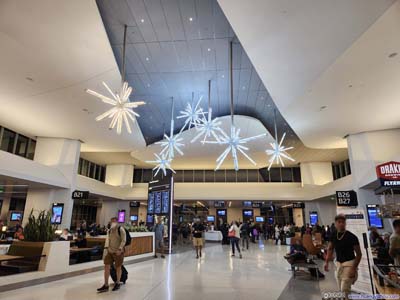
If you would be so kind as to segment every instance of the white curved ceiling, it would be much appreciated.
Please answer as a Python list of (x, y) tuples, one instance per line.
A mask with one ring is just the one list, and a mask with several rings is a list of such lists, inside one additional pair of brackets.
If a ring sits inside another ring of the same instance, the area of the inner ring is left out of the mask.
[(85, 93), (85, 89), (89, 88), (106, 93), (100, 82), (105, 81), (115, 90), (120, 86), (120, 74), (95, 2), (75, 0), (63, 1), (25, 1), (3, 0), (0, 4), (0, 124), (4, 126), (30, 136), (64, 137), (83, 140), (82, 151), (128, 151), (145, 144), (140, 130), (136, 125), (136, 134), (130, 135), (125, 133), (119, 137), (115, 132), (108, 130), (109, 121), (95, 122), (94, 118), (110, 107), (96, 98)]
[[(223, 10), (265, 85), (282, 114), (306, 146), (316, 148), (328, 148), (347, 147), (344, 135), (363, 131), (399, 127), (399, 78), (400, 74), (399, 55), (391, 60), (387, 57), (390, 53), (400, 51), (400, 4), (392, 0), (339, 0), (335, 1), (327, 0), (254, 0), (250, 2), (239, 0), (218, 0)], [(322, 106), (328, 107), (320, 112)]]

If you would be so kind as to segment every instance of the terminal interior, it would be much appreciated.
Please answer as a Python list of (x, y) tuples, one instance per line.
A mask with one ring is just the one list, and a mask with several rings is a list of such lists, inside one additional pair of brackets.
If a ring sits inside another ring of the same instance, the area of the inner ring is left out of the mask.
[[(400, 298), (400, 83), (400, 0), (295, 0), (84, 0), (0, 0), (0, 300), (72, 299), (347, 299)], [(103, 283), (103, 273), (109, 254), (114, 260), (111, 266), (117, 268), (117, 261), (109, 246), (115, 228), (122, 229), (132, 240), (119, 250), (129, 277), (120, 287), (118, 279), (103, 294), (96, 291)], [(344, 246), (352, 258), (341, 262), (340, 241), (351, 234), (357, 242)], [(345, 278), (343, 265), (350, 261), (355, 273)], [(348, 290), (339, 283), (351, 279)]]

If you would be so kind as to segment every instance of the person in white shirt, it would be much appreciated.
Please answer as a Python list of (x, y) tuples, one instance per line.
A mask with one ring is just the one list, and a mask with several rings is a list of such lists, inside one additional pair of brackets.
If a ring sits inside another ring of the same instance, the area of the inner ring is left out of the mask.
[(66, 228), (64, 230), (63, 228), (62, 234), (60, 236), (60, 240), (65, 241), (69, 240), (69, 237), (72, 235), (68, 232), (70, 231)]
[(228, 236), (230, 238), (232, 247), (232, 255), (230, 256), (234, 257), (235, 255), (235, 246), (238, 251), (241, 259), (242, 257), (241, 251), (239, 245), (240, 237), (240, 233), (239, 226), (238, 222), (234, 221), (233, 221), (229, 229)]

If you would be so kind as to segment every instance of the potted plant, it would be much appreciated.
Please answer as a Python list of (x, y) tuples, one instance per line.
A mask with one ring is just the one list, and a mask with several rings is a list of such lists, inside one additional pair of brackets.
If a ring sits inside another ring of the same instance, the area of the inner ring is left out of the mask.
[(66, 241), (55, 241), (55, 231), (58, 228), (51, 223), (51, 212), (45, 210), (41, 211), (34, 211), (32, 210), (29, 216), (28, 221), (25, 225), (24, 232), (24, 240), (14, 243), (10, 248), (14, 247), (17, 255), (21, 255), (25, 257), (35, 257), (39, 260), (38, 271), (48, 271), (54, 273), (58, 273), (65, 272), (69, 264), (69, 258), (70, 242)]
[(32, 210), (28, 218), (28, 222), (25, 226), (24, 231), (24, 237), (25, 237), (24, 241), (29, 242), (38, 242), (43, 244), (46, 242), (50, 242), (54, 241), (55, 235), (55, 230), (57, 229), (51, 222), (51, 213), (44, 210), (39, 212), (38, 216), (34, 216), (34, 211)]

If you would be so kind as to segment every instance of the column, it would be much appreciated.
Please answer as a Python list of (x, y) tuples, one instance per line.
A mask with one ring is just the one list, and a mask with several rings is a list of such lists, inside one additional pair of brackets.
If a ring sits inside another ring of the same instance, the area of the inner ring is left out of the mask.
[(34, 161), (49, 166), (53, 167), (60, 171), (65, 177), (70, 186), (68, 189), (56, 189), (28, 190), (23, 222), (26, 222), (32, 209), (35, 210), (50, 210), (52, 203), (64, 203), (64, 209), (61, 228), (70, 227), (72, 215), (73, 203), (71, 196), (76, 187), (76, 182), (80, 153), (81, 142), (77, 140), (66, 139), (62, 138), (54, 138), (38, 137), (35, 152)]
[(106, 168), (106, 174), (105, 183), (114, 186), (127, 187), (131, 187), (133, 183), (133, 179), (134, 167), (133, 165), (123, 164), (114, 164), (112, 165), (107, 165)]
[[(367, 132), (357, 134), (349, 135), (347, 139), (350, 164), (353, 182), (353, 189), (357, 192), (358, 200), (358, 208), (337, 208), (338, 213), (353, 214), (364, 214), (364, 219), (356, 220), (350, 219), (347, 221), (348, 229), (357, 235), (360, 240), (363, 256), (359, 269), (359, 278), (353, 289), (367, 292), (371, 291), (369, 280), (368, 267), (363, 243), (362, 234), (367, 232), (368, 220), (366, 206), (368, 204), (385, 204), (384, 196), (379, 195), (375, 195), (375, 190), (377, 177), (375, 169), (376, 165), (393, 160), (400, 160), (400, 129), (394, 130), (387, 130)], [(392, 231), (391, 219), (384, 219), (384, 231)]]
[(300, 164), (301, 175), (302, 181), (302, 186), (311, 185), (323, 185), (333, 181), (333, 177), (332, 166), (331, 162), (306, 162)]

